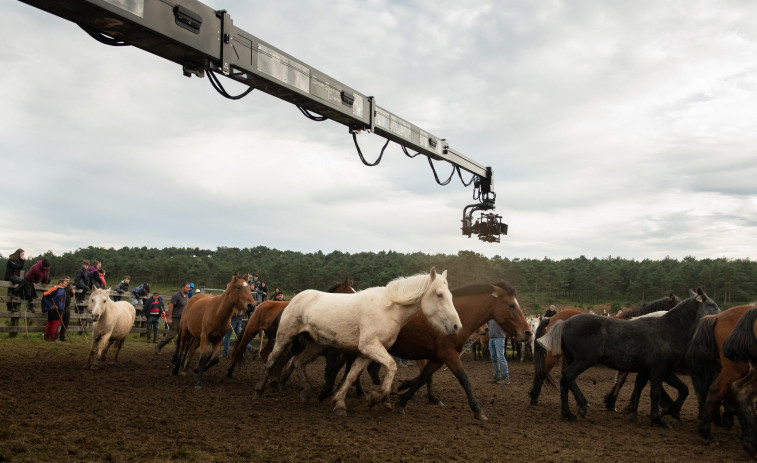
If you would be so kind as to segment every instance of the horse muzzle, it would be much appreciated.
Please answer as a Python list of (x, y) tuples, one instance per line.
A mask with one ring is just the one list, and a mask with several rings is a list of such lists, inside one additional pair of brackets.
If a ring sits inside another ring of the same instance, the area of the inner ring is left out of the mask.
[(93, 322), (97, 322), (99, 320), (100, 316), (100, 314), (92, 314), (91, 317)]

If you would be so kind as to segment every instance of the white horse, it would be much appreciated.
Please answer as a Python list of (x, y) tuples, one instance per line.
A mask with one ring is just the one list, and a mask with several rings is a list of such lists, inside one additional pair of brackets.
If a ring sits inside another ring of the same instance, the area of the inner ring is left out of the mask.
[[(521, 362), (534, 359), (534, 348), (535, 336), (531, 336), (528, 342), (521, 342)], [(539, 324), (541, 320), (537, 317), (530, 317), (526, 320), (531, 330), (531, 332), (535, 334)]]
[(313, 390), (305, 371), (305, 366), (329, 347), (359, 353), (350, 371), (332, 400), (336, 415), (346, 415), (345, 397), (352, 384), (369, 363), (374, 361), (386, 367), (387, 371), (379, 391), (374, 391), (368, 398), (370, 407), (380, 402), (391, 409), (388, 397), (393, 379), (396, 373), (396, 363), (387, 350), (394, 343), (401, 328), (412, 317), (421, 310), (432, 326), (449, 335), (454, 335), (461, 329), (462, 324), (454, 307), (448, 286), (445, 271), (439, 276), (433, 267), (429, 274), (422, 273), (411, 277), (394, 279), (385, 287), (374, 287), (352, 294), (327, 293), (311, 290), (300, 292), (282, 313), (275, 346), (269, 357), (265, 374), (256, 386), (257, 397), (261, 397), (269, 376), (279, 374), (287, 360), (288, 347), (300, 333), (308, 333), (307, 347), (291, 360), (303, 387), (302, 396), (305, 400)]
[(113, 302), (109, 297), (110, 289), (94, 289), (89, 300), (89, 308), (92, 314), (93, 324), (93, 338), (87, 368), (93, 368), (93, 358), (103, 361), (108, 350), (113, 343), (117, 341), (117, 349), (114, 360), (117, 361), (118, 355), (127, 336), (130, 332), (135, 320), (136, 311), (133, 305), (126, 301)]

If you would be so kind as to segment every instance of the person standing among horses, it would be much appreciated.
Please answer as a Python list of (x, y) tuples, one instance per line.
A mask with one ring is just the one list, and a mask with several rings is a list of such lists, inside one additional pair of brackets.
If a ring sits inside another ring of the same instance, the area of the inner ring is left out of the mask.
[(58, 326), (61, 322), (66, 303), (66, 288), (69, 282), (69, 278), (60, 279), (58, 284), (44, 292), (41, 304), (41, 308), (42, 312), (47, 314), (47, 322), (44, 333), (44, 340), (52, 342), (56, 340), (56, 333)]
[[(159, 328), (159, 321), (163, 316), (165, 309), (162, 298), (160, 297), (158, 292), (155, 292), (150, 299), (145, 301), (144, 306), (143, 313), (147, 321), (146, 325), (147, 337), (147, 342), (157, 343), (158, 332)], [(155, 333), (151, 342), (151, 333)]]
[(61, 321), (58, 338), (61, 342), (65, 341), (68, 334), (67, 329), (69, 325), (71, 311), (70, 306), (71, 302), (74, 298), (73, 288), (70, 282), (70, 276), (65, 276), (61, 281), (65, 281), (65, 298), (63, 308), (61, 312)]
[(167, 322), (169, 325), (169, 330), (166, 336), (156, 346), (155, 353), (159, 354), (161, 349), (178, 335), (180, 326), (180, 319), (183, 311), (187, 304), (189, 299), (188, 295), (190, 288), (190, 282), (183, 282), (180, 288), (172, 297), (168, 305), (167, 316)]
[[(8, 290), (8, 294), (18, 296), (21, 294), (17, 291), (23, 288), (24, 279), (19, 275), (25, 263), (25, 251), (20, 248), (10, 255), (6, 264), (6, 270), (4, 280), (9, 281), (19, 286)], [(7, 305), (8, 310), (12, 312), (18, 311), (19, 303), (8, 302)]]
[(488, 382), (496, 384), (510, 384), (509, 371), (507, 361), (505, 357), (505, 333), (497, 322), (493, 319), (488, 321), (489, 333), (489, 346), (491, 359), (494, 371), (493, 378)]

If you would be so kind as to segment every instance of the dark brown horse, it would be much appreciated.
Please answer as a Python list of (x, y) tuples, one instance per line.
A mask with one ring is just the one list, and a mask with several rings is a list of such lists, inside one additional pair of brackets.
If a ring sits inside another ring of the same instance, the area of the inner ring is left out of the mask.
[[(462, 323), (462, 329), (455, 335), (445, 335), (432, 327), (422, 315), (415, 316), (401, 329), (395, 342), (388, 351), (393, 356), (416, 361), (421, 373), (418, 377), (402, 383), (399, 389), (408, 389), (398, 399), (395, 405), (395, 411), (402, 413), (407, 403), (422, 385), (426, 383), (429, 402), (442, 403), (433, 395), (431, 377), (441, 366), (446, 365), (456, 377), (465, 391), (470, 406), (476, 419), (487, 420), (472, 391), (470, 383), (462, 364), (460, 356), (471, 333), (489, 320), (494, 319), (505, 331), (516, 334), (521, 341), (527, 341), (533, 335), (516, 298), (516, 289), (503, 281), (494, 284), (482, 284), (467, 286), (452, 291), (454, 305)], [(338, 370), (332, 368), (333, 374), (324, 388), (330, 390), (333, 386)], [(377, 365), (371, 364), (372, 376), (376, 375)]]
[(190, 361), (194, 353), (199, 347), (201, 355), (197, 371), (198, 376), (195, 388), (202, 388), (202, 375), (205, 370), (217, 363), (222, 346), (223, 338), (231, 326), (230, 321), (234, 312), (242, 312), (253, 309), (255, 304), (248, 282), (248, 274), (240, 277), (235, 273), (222, 294), (215, 296), (202, 293), (192, 297), (181, 315), (179, 334), (173, 359), (174, 363), (173, 374), (177, 374), (183, 363), (183, 372), (186, 373)]
[[(232, 356), (232, 361), (230, 366), (227, 371), (227, 377), (232, 377), (236, 365), (241, 362), (246, 351), (246, 347), (255, 336), (262, 331), (265, 331), (268, 341), (259, 353), (261, 359), (266, 362), (271, 351), (275, 343), (276, 334), (281, 314), (288, 305), (290, 301), (271, 301), (270, 300), (262, 303), (256, 307), (249, 320), (243, 332), (239, 337), (236, 343)], [(341, 283), (338, 283), (329, 288), (327, 292), (336, 293), (356, 293), (353, 288), (354, 280), (347, 278)]]
[(723, 424), (729, 428), (733, 425), (732, 414), (736, 410), (742, 426), (742, 441), (750, 418), (738, 408), (737, 385), (749, 372), (749, 364), (744, 361), (734, 361), (724, 356), (724, 344), (746, 313), (756, 307), (752, 305), (732, 307), (716, 315), (705, 317), (700, 321), (688, 351), (686, 360), (698, 400), (699, 408), (699, 422), (698, 433), (712, 442), (711, 423), (719, 421), (719, 413), (721, 402), (726, 409)]

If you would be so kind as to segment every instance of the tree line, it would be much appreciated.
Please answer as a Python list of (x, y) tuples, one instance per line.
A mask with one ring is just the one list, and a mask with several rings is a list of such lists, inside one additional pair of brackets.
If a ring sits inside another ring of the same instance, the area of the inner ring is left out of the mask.
[[(277, 287), (290, 294), (296, 289), (325, 289), (347, 277), (354, 279), (356, 290), (383, 285), (395, 278), (428, 271), (433, 265), (440, 271), (447, 269), (450, 288), (476, 283), (492, 283), (502, 279), (517, 287), (521, 305), (532, 310), (561, 302), (589, 305), (603, 303), (628, 305), (660, 298), (672, 292), (683, 298), (687, 297), (689, 289), (703, 288), (722, 308), (757, 300), (757, 263), (747, 259), (697, 259), (689, 256), (679, 260), (668, 257), (661, 260), (631, 260), (617, 257), (554, 259), (511, 259), (498, 256), (489, 258), (471, 251), (461, 251), (454, 255), (415, 253), (408, 254), (391, 251), (348, 253), (338, 251), (306, 253), (273, 249), (263, 246), (244, 248), (220, 247), (216, 249), (124, 247), (119, 249), (90, 246), (59, 255), (49, 251), (39, 256), (27, 256), (26, 270), (38, 259), (45, 258), (51, 260), (51, 275), (55, 278), (66, 275), (73, 276), (83, 259), (102, 261), (109, 286), (117, 284), (125, 274), (132, 276), (132, 286), (145, 282), (178, 286), (182, 281), (191, 281), (200, 286), (223, 289), (234, 272), (256, 274), (272, 288)], [(0, 264), (4, 265), (7, 258), (0, 255)]]

